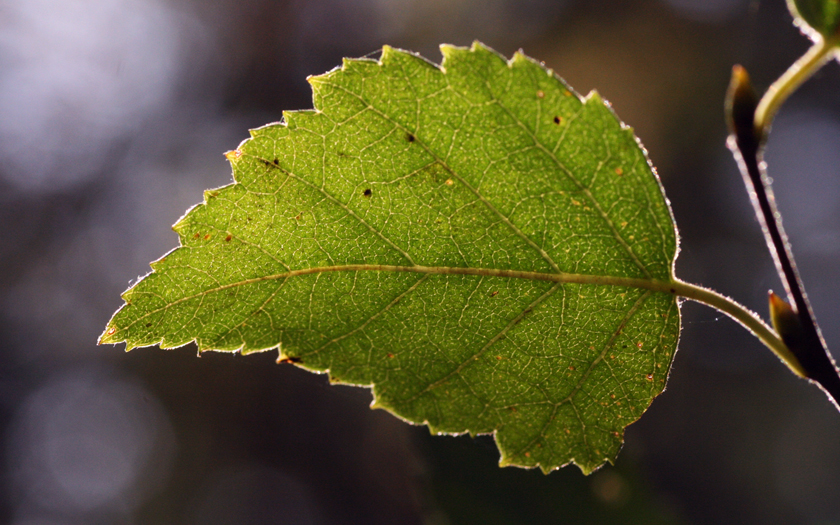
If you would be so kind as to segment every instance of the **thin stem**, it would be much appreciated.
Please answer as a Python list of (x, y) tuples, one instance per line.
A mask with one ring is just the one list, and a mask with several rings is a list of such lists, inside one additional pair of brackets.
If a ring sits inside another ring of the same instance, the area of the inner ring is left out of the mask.
[(785, 327), (775, 326), (785, 345), (798, 363), (805, 376), (820, 386), (840, 410), (840, 374), (821, 335), (795, 264), (792, 252), (783, 228), (781, 216), (776, 207), (770, 181), (766, 174), (763, 153), (772, 119), (782, 102), (800, 85), (837, 52), (836, 47), (840, 41), (839, 37), (826, 40), (818, 38), (812, 48), (774, 83), (757, 105), (748, 76), (741, 66), (733, 67), (733, 77), (726, 105), (731, 134), (727, 142), (737, 161), (778, 273), (792, 306), (793, 321), (785, 323)]
[(770, 86), (760, 101), (755, 112), (755, 129), (757, 135), (763, 143), (768, 134), (774, 117), (782, 103), (803, 83), (809, 78), (837, 53), (837, 46), (840, 41), (840, 37), (826, 39), (817, 34), (815, 43), (804, 55), (790, 66), (786, 72)]
[(793, 373), (804, 378), (808, 376), (799, 361), (787, 347), (774, 330), (770, 327), (755, 313), (733, 300), (714, 291), (694, 285), (680, 281), (676, 281), (673, 286), (677, 291), (677, 295), (700, 303), (718, 310), (729, 316), (750, 331), (789, 367)]

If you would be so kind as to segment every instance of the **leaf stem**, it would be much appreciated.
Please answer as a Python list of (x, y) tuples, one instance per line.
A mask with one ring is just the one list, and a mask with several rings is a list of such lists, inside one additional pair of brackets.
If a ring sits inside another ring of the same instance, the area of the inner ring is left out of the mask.
[(754, 122), (756, 133), (762, 143), (766, 140), (774, 117), (782, 103), (803, 83), (809, 78), (838, 52), (837, 47), (840, 43), (840, 36), (834, 38), (826, 39), (819, 35), (814, 35), (815, 42), (807, 52), (789, 67), (787, 71), (771, 85), (761, 99), (755, 111), (755, 118)]
[(761, 319), (758, 315), (739, 303), (712, 290), (677, 280), (674, 284), (677, 295), (706, 305), (722, 312), (743, 326), (751, 332), (787, 365), (793, 373), (800, 377), (806, 378), (807, 374), (795, 356), (787, 347), (776, 332)]

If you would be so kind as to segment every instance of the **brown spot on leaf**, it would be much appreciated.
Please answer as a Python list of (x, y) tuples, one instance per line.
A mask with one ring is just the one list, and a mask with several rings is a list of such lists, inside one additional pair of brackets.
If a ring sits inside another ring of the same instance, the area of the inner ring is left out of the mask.
[(117, 330), (118, 329), (114, 326), (113, 326), (109, 328), (106, 334), (109, 335), (113, 335)]
[(389, 353), (386, 354), (388, 358), (394, 358), (395, 356), (395, 354), (389, 352)]
[(640, 341), (636, 343), (636, 347), (641, 349), (643, 345), (643, 342)]
[(490, 293), (490, 297), (495, 297), (500, 292), (496, 291), (494, 291)]
[(409, 133), (406, 133), (406, 140), (409, 142), (413, 142), (417, 139), (416, 138), (413, 134)]
[(555, 124), (559, 124), (558, 125), (562, 123), (562, 117), (560, 116), (555, 116), (553, 120)]
[(538, 90), (536, 94), (539, 99), (543, 99), (545, 97), (545, 93), (541, 90)]
[(201, 236), (200, 232), (196, 232), (193, 237), (195, 239), (199, 239)]
[(232, 235), (230, 234), (229, 234), (225, 237), (225, 241), (228, 242), (232, 239)]
[(454, 183), (455, 182), (451, 179), (448, 179), (443, 183), (448, 186), (452, 186)]
[(206, 234), (203, 238), (205, 241), (210, 239), (211, 235), (209, 232), (208, 234)]
[(654, 377), (653, 374), (647, 374), (646, 376), (646, 380), (649, 381), (653, 381)]
[(614, 170), (616, 174), (620, 176), (623, 175), (623, 169), (620, 167), (618, 167)]
[(577, 369), (573, 366), (571, 365), (567, 368), (571, 371), (573, 371)]

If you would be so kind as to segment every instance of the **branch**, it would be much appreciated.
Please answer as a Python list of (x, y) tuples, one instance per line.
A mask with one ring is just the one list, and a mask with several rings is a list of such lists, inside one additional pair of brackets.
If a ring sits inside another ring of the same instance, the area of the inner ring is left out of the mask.
[(782, 340), (798, 361), (806, 377), (820, 386), (840, 410), (840, 374), (823, 340), (802, 284), (774, 197), (763, 159), (764, 146), (772, 118), (782, 102), (835, 52), (824, 41), (818, 41), (805, 56), (794, 64), (768, 91), (761, 102), (757, 102), (747, 74), (742, 66), (734, 66), (726, 107), (730, 130), (728, 145), (736, 159), (783, 286), (792, 305), (771, 293), (770, 301), (771, 319)]

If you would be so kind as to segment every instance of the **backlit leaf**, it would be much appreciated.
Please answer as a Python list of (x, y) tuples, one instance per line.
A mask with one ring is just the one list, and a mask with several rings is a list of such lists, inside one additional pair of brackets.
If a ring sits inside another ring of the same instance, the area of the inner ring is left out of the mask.
[(478, 43), (470, 49), (444, 46), (441, 67), (408, 52), (385, 47), (380, 60), (346, 60), (341, 68), (311, 79), (316, 110), (284, 113), (284, 121), (252, 131), (253, 137), (228, 154), (236, 183), (206, 192), (204, 203), (191, 209), (175, 226), (182, 245), (152, 264), (153, 271), (122, 295), (126, 302), (109, 323), (100, 342), (173, 348), (195, 341), (200, 350), (256, 352), (280, 347), (280, 357), (312, 371), (329, 372), (332, 381), (373, 387), (375, 406), (441, 433), (495, 433), (503, 465), (540, 466), (545, 472), (571, 462), (587, 473), (618, 455), (625, 427), (639, 417), (664, 387), (679, 334), (679, 309), (673, 294), (648, 288), (645, 283), (670, 283), (677, 244), (672, 216), (658, 180), (630, 129), (622, 125), (596, 92), (582, 99), (550, 70), (519, 53), (508, 61)]

